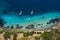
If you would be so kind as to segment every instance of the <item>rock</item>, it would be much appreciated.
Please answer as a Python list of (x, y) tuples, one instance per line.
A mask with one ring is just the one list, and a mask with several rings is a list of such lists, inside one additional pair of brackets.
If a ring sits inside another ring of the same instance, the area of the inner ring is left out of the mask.
[(55, 19), (51, 19), (47, 24), (58, 22), (60, 21), (60, 18), (53, 18)]
[(23, 26), (19, 26), (17, 23), (16, 28), (16, 29), (20, 29), (24, 27)]
[(48, 21), (46, 24), (50, 24)]
[(12, 25), (11, 28), (12, 29), (15, 27)]
[(26, 27), (24, 28), (29, 29), (34, 29), (34, 26), (36, 25), (31, 24)]
[(16, 27), (16, 29), (20, 29), (24, 27), (22, 26), (18, 26), (20, 27)]
[(38, 26), (44, 25), (42, 24), (38, 24)]
[(7, 28), (10, 28), (10, 26), (7, 26)]

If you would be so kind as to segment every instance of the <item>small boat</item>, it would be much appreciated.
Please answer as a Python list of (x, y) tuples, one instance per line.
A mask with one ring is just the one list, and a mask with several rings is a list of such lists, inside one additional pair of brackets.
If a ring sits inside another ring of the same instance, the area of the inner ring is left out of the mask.
[(20, 11), (19, 15), (22, 15), (22, 11)]
[(31, 14), (32, 15), (34, 13), (32, 9)]

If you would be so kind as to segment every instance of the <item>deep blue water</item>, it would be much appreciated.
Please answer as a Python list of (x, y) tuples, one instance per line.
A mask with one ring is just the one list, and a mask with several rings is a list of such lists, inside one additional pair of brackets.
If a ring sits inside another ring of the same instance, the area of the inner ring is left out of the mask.
[[(20, 12), (21, 9), (24, 12), (23, 14), (26, 15), (32, 10), (34, 10), (34, 12), (42, 12), (43, 14), (44, 12), (50, 12), (50, 11), (60, 11), (60, 0), (0, 0), (0, 2), (3, 2), (0, 4), (3, 6), (5, 5), (6, 6), (6, 9), (5, 10), (7, 10), (9, 13), (10, 11), (14, 11), (14, 12)], [(37, 13), (34, 13), (37, 14)], [(41, 14), (41, 13), (40, 13)]]

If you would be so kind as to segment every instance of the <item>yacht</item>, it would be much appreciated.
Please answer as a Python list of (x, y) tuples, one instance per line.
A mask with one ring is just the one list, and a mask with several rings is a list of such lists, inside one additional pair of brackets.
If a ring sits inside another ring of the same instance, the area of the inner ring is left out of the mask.
[(22, 11), (20, 11), (19, 15), (22, 15)]
[(34, 13), (32, 9), (31, 14), (32, 15)]

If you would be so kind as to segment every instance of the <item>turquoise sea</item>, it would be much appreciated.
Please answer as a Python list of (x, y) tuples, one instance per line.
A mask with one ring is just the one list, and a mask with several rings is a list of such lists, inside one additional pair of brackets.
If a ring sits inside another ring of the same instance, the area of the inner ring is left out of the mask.
[[(9, 26), (13, 25), (15, 28), (18, 23), (19, 25), (24, 27), (24, 28), (31, 24), (34, 24), (36, 29), (41, 29), (41, 26), (37, 25), (39, 24), (43, 24), (42, 27), (45, 28), (49, 28), (53, 26), (54, 25), (56, 24), (54, 23), (55, 24), (52, 23), (48, 25), (46, 23), (50, 21), (52, 19), (60, 17), (60, 0), (0, 0), (0, 18), (2, 18), (5, 22), (6, 20), (6, 24), (3, 26)], [(33, 14), (31, 16), (31, 12), (33, 9), (33, 13), (32, 11)], [(18, 13), (20, 13), (21, 10), (22, 12), (21, 11), (22, 15)]]
[[(49, 28), (53, 25), (55, 24), (50, 24), (47, 26), (46, 27), (47, 24), (46, 23), (50, 21), (50, 20), (55, 18), (60, 17), (59, 13), (60, 15), (60, 12), (49, 12), (47, 13), (40, 15), (38, 15), (30, 17), (25, 17), (27, 16), (22, 17), (18, 16), (13, 14), (14, 15), (7, 15), (9, 14), (5, 15), (2, 15), (2, 17), (7, 23), (6, 22), (5, 26), (9, 26), (13, 25), (15, 27), (18, 23), (20, 26), (24, 26), (25, 27), (31, 24), (33, 24), (38, 27), (35, 29), (38, 29), (42, 27), (37, 25), (38, 24), (44, 24), (42, 25), (44, 29), (45, 28)], [(44, 18), (41, 17), (44, 16)]]

